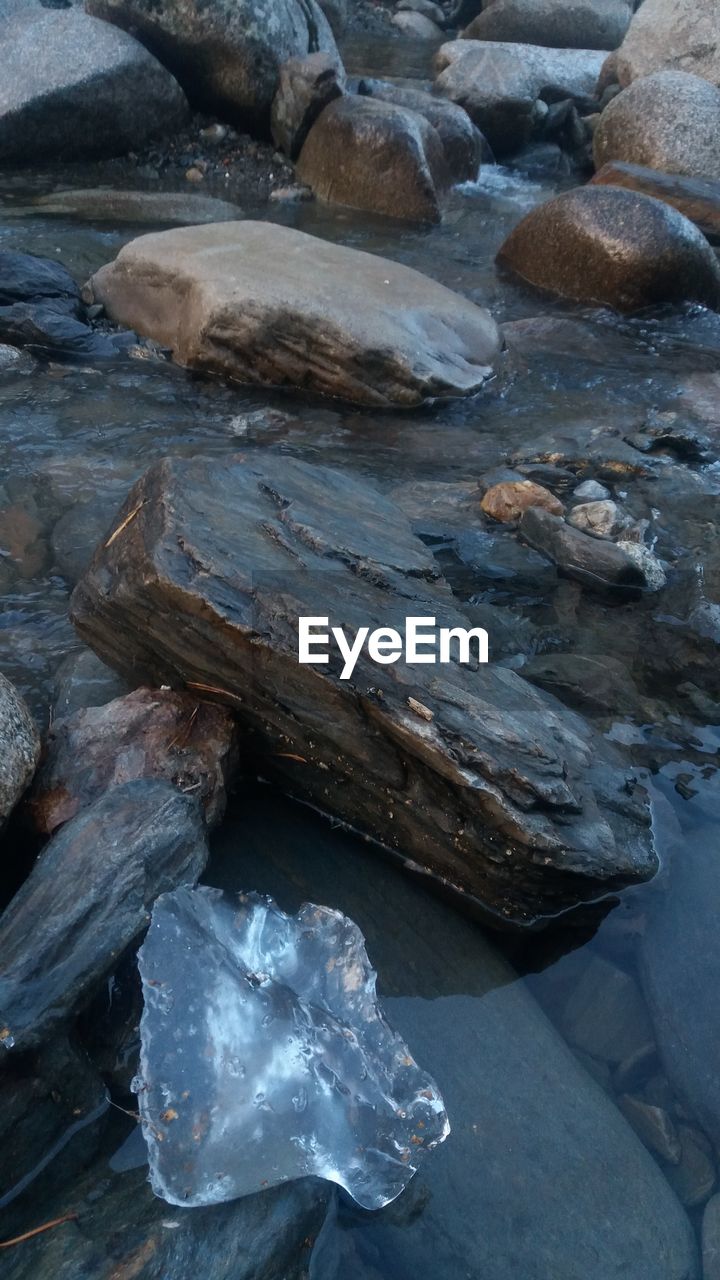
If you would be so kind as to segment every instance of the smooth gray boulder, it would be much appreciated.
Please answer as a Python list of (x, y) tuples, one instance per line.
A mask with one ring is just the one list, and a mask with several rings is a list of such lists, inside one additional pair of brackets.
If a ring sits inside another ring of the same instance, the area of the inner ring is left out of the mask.
[(29, 207), (29, 211), (48, 216), (68, 217), (96, 222), (192, 225), (234, 220), (241, 216), (241, 209), (235, 204), (198, 193), (148, 192), (110, 188), (57, 190), (35, 199)]
[(6, 819), (32, 779), (40, 754), (40, 741), (37, 728), (25, 701), (9, 680), (0, 673), (0, 825)]
[(628, 162), (664, 172), (695, 178), (720, 179), (720, 89), (696, 75), (671, 70), (657, 72), (635, 81), (610, 101), (600, 116), (593, 138), (593, 155), (597, 169), (612, 161)]
[(171, 74), (132, 37), (76, 9), (51, 10), (39, 7), (21, 11), (0, 27), (0, 64), (3, 68), (3, 83), (0, 98), (0, 163), (26, 165), (42, 160), (67, 160), (120, 154), (142, 145), (153, 136), (175, 130), (183, 124), (188, 114), (186, 98)]
[(271, 105), (277, 87), (280, 68), (290, 57), (303, 57), (318, 50), (336, 52), (335, 42), (328, 20), (316, 0), (179, 0), (159, 5), (156, 0), (87, 0), (88, 11), (132, 33), (174, 73), (194, 106), (248, 127), (269, 131)]
[(501, 349), (498, 329), (488, 312), (417, 272), (399, 264), (267, 222), (244, 221), (146, 235), (125, 245), (115, 261), (92, 276), (88, 294), (103, 304), (111, 317), (170, 348), (178, 363), (247, 383), (292, 387), (369, 405), (405, 407), (433, 397), (466, 395), (478, 391), (489, 377)]
[(623, 40), (632, 16), (631, 0), (563, 0), (563, 4), (555, 0), (487, 0), (481, 12), (463, 32), (463, 38), (519, 42), (556, 48), (614, 50)]

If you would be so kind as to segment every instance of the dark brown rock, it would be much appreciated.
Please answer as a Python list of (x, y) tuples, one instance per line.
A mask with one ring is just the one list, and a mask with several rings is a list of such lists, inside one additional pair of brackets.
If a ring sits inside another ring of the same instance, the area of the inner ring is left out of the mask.
[(623, 187), (656, 198), (673, 207), (697, 225), (706, 237), (712, 240), (720, 240), (720, 182), (685, 177), (680, 175), (663, 173), (645, 166), (618, 161), (604, 163), (593, 178), (591, 183)]
[(588, 587), (603, 590), (614, 590), (634, 597), (646, 586), (645, 577), (628, 555), (615, 544), (595, 538), (574, 528), (559, 517), (537, 507), (530, 507), (522, 514), (519, 527), (520, 534), (530, 545), (553, 561), (561, 572)]
[(333, 100), (342, 96), (344, 85), (344, 72), (337, 56), (327, 52), (317, 52), (302, 58), (291, 59), (282, 66), (277, 90), (272, 104), (271, 129), (274, 143), (292, 160), (296, 160), (311, 128), (326, 106)]
[(154, 898), (179, 884), (194, 882), (205, 866), (207, 851), (204, 826), (197, 801), (164, 781), (144, 780), (115, 787), (65, 825), (42, 853), (31, 873), (0, 919), (0, 1046), (15, 1052), (39, 1045), (82, 1004), (148, 924)]
[(376, 664), (364, 648), (350, 680), (339, 679), (343, 664), (332, 643), (327, 667), (298, 663), (298, 617), (326, 615), (353, 635), (360, 626), (406, 628), (407, 616), (436, 616), (441, 626), (467, 625), (431, 556), (394, 503), (360, 480), (284, 457), (263, 460), (210, 463), (168, 459), (153, 467), (131, 493), (117, 523), (136, 513), (119, 537), (101, 548), (73, 596), (72, 616), (84, 639), (118, 670), (143, 674), (154, 683), (199, 690), (235, 709), (264, 777), (412, 859), (511, 923), (523, 924), (595, 893), (598, 887), (652, 875), (656, 861), (648, 842), (644, 798), (633, 789), (614, 749), (554, 700), (499, 666)]
[(441, 197), (450, 180), (442, 143), (436, 131), (424, 117), (397, 105), (360, 96), (340, 98), (325, 108), (308, 135), (297, 163), (297, 176), (311, 188), (317, 197), (328, 202), (402, 219), (433, 223), (441, 220)]
[(386, 81), (366, 78), (360, 81), (358, 88), (360, 94), (383, 100), (416, 112), (423, 116), (437, 132), (442, 142), (449, 171), (455, 183), (476, 180), (481, 163), (485, 159), (493, 160), (487, 142), (463, 108), (444, 98), (407, 86), (398, 86)]
[(717, 309), (720, 305), (720, 267), (710, 246), (697, 228), (676, 210), (648, 196), (609, 186), (592, 186), (571, 190), (532, 210), (511, 233), (499, 250), (498, 262), (535, 287), (579, 301), (605, 304), (624, 312), (667, 303), (698, 302)]
[(44, 758), (27, 802), (35, 829), (46, 837), (113, 786), (138, 779), (160, 777), (199, 800), (208, 826), (216, 825), (225, 811), (226, 788), (237, 764), (234, 725), (230, 712), (191, 694), (142, 688), (101, 706), (87, 708), (53, 723), (45, 743)]

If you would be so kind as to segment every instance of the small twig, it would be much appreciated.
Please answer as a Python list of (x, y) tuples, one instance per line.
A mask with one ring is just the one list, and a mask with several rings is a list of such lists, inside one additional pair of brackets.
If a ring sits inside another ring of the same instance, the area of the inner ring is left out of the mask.
[(63, 1224), (63, 1223), (77, 1219), (78, 1214), (74, 1212), (70, 1212), (9, 1240), (0, 1242), (0, 1249), (11, 1247), (21, 1243), (51, 1229)]
[(104, 549), (108, 549), (139, 513), (142, 508), (147, 504), (147, 500), (144, 500), (137, 505), (113, 532), (104, 545)]
[(243, 701), (242, 697), (222, 688), (208, 684), (198, 682), (186, 681), (187, 688), (209, 693), (220, 695), (224, 697), (230, 698), (239, 703)]

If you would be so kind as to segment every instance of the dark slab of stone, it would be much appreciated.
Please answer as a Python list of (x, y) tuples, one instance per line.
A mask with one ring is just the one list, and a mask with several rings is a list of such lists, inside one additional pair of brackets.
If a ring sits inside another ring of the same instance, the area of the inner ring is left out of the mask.
[(614, 591), (635, 598), (646, 586), (644, 574), (625, 552), (615, 544), (591, 536), (566, 523), (562, 518), (540, 508), (530, 508), (522, 514), (519, 526), (520, 535), (535, 549), (551, 559), (564, 574), (591, 588)]
[(49, 259), (30, 254), (5, 250), (0, 252), (0, 305), (7, 306), (17, 302), (31, 302), (39, 299), (58, 298), (70, 299), (79, 302), (79, 288), (71, 275), (61, 264)]

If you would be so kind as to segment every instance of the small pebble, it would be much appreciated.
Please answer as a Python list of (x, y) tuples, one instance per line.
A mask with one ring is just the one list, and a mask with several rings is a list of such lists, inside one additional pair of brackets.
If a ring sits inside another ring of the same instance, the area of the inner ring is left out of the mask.
[(605, 486), (594, 480), (591, 479), (584, 481), (573, 490), (573, 496), (581, 499), (585, 501), (600, 501), (610, 497), (610, 492)]
[(204, 174), (197, 166), (193, 166), (186, 171), (185, 176), (186, 180), (196, 184), (202, 182), (204, 179)]

